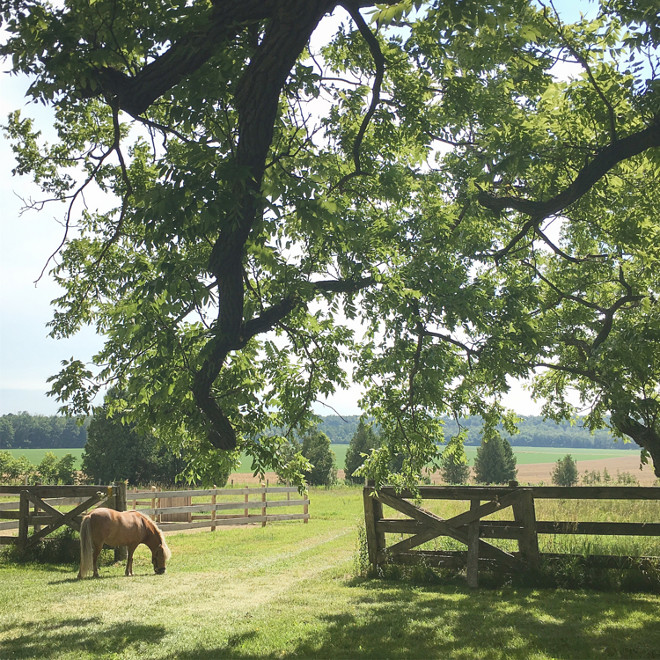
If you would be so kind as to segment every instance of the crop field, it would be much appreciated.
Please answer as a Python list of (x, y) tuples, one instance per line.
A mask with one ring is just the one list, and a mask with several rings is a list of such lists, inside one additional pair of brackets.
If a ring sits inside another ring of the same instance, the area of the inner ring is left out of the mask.
[(76, 459), (76, 469), (80, 469), (81, 463), (81, 459), (83, 448), (72, 448), (38, 449), (23, 448), (17, 449), (2, 450), (7, 451), (14, 457), (23, 456), (29, 460), (33, 465), (37, 465), (41, 462), (45, 455), (45, 454), (49, 452), (53, 454), (59, 459), (68, 454), (72, 454)]
[(0, 658), (114, 659), (311, 658), (426, 658), (487, 659), (660, 658), (660, 594), (572, 589), (543, 589), (514, 586), (485, 587), (474, 593), (459, 579), (436, 583), (399, 579), (367, 579), (356, 574), (357, 529), (362, 519), (362, 501), (360, 488), (311, 489), (310, 523), (291, 522), (190, 533), (171, 533), (167, 538), (173, 554), (166, 575), (154, 575), (148, 550), (141, 545), (135, 555), (134, 578), (123, 577), (124, 564), (112, 564), (108, 553), (98, 579), (76, 580), (76, 565), (17, 564), (0, 555), (0, 583), (12, 587), (0, 589)]

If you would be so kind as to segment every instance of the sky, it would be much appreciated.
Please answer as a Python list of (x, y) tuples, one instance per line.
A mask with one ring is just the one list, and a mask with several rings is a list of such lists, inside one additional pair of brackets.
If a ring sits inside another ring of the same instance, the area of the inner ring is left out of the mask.
[[(27, 176), (13, 176), (14, 156), (4, 134), (0, 134), (0, 415), (24, 411), (34, 414), (55, 415), (60, 404), (46, 393), (50, 389), (47, 379), (58, 372), (62, 361), (73, 357), (87, 362), (102, 345), (102, 340), (89, 328), (69, 339), (57, 340), (49, 338), (47, 324), (52, 317), (51, 301), (59, 295), (59, 288), (46, 273), (40, 278), (41, 273), (63, 236), (62, 207), (51, 205), (40, 211), (34, 210), (22, 211), (25, 200), (40, 198), (40, 192)], [(0, 124), (5, 124), (10, 111), (21, 109), (23, 114), (31, 116), (47, 136), (52, 119), (46, 109), (34, 104), (28, 104), (25, 98), (28, 80), (8, 75), (9, 63), (0, 63)], [(317, 405), (315, 410), (320, 414), (352, 415), (361, 413), (358, 407), (359, 389), (353, 388), (338, 393), (326, 401), (331, 406)], [(538, 414), (541, 405), (530, 400), (522, 383), (512, 383), (512, 390), (504, 399), (504, 403), (524, 415)], [(571, 13), (594, 6), (586, 0), (562, 1), (558, 5), (566, 5)]]

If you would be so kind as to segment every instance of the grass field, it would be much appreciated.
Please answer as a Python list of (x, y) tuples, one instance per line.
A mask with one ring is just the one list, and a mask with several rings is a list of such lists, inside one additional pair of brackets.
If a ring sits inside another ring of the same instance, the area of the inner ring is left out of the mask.
[[(527, 447), (513, 447), (517, 460), (518, 465), (541, 463), (553, 463), (567, 454), (571, 455), (578, 463), (582, 460), (597, 460), (611, 458), (629, 457), (634, 453), (629, 450), (607, 450), (576, 448)], [(60, 458), (66, 454), (72, 454), (77, 458), (76, 469), (80, 469), (83, 448), (73, 448), (71, 449), (11, 449), (7, 451), (15, 456), (24, 455), (32, 464), (37, 465), (43, 458), (46, 452), (50, 451)], [(344, 468), (348, 444), (332, 444), (331, 448), (335, 456), (335, 464), (338, 469)], [(243, 455), (238, 473), (251, 473), (251, 459)], [(473, 465), (477, 447), (468, 445), (466, 452), (470, 465)]]
[(461, 581), (436, 585), (355, 577), (356, 528), (363, 515), (360, 489), (333, 489), (311, 489), (310, 524), (296, 522), (167, 535), (173, 554), (165, 576), (153, 575), (149, 552), (142, 545), (136, 553), (133, 578), (123, 577), (123, 564), (102, 566), (100, 579), (75, 580), (77, 566), (15, 564), (0, 560), (0, 658), (114, 659), (317, 658), (427, 658), (486, 659), (660, 658), (660, 595), (637, 593), (559, 589), (536, 589), (507, 586), (469, 591)]

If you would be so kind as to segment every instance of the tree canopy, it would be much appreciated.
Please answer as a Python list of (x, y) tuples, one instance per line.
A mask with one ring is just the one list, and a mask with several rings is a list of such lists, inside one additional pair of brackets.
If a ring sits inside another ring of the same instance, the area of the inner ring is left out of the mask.
[[(505, 413), (498, 401), (510, 377), (527, 377), (542, 368), (536, 391), (549, 399), (548, 413), (558, 419), (573, 414), (565, 393), (576, 387), (594, 428), (605, 423), (607, 411), (617, 432), (631, 436), (660, 467), (657, 342), (660, 325), (657, 297), (660, 116), (657, 15), (652, 0), (603, 0), (593, 18), (567, 24), (551, 3), (507, 0), (396, 1), (336, 0), (95, 0), (10, 0), (0, 12), (8, 36), (0, 52), (11, 58), (13, 70), (31, 77), (30, 96), (54, 109), (55, 140), (46, 143), (31, 119), (15, 112), (5, 128), (17, 152), (16, 173), (32, 175), (48, 199), (63, 202), (66, 232), (51, 271), (65, 292), (56, 302), (51, 334), (64, 338), (88, 323), (106, 338), (93, 366), (71, 359), (53, 381), (53, 391), (72, 413), (87, 413), (96, 392), (112, 383), (126, 395), (111, 410), (174, 443), (183, 440), (205, 457), (214, 449), (252, 454), (256, 471), (281, 462), (284, 435), (308, 427), (312, 402), (348, 382), (344, 360), (354, 365), (352, 377), (367, 388), (362, 405), (378, 422), (384, 444), (366, 464), (377, 481), (387, 477), (389, 456), (404, 454), (403, 474), (412, 480), (438, 453), (442, 414), (481, 414), (489, 434)], [(107, 196), (96, 208), (88, 202), (94, 189)], [(326, 39), (316, 39), (326, 25), (333, 25)], [(358, 341), (353, 326), (359, 322), (365, 333)], [(342, 9), (339, 26), (327, 16)], [(289, 479), (301, 475), (293, 460)]]

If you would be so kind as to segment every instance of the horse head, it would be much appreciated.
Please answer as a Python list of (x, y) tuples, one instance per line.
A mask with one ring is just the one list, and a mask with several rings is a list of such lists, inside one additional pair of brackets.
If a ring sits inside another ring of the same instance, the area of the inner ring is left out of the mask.
[(164, 545), (160, 545), (152, 552), (152, 562), (154, 569), (155, 573), (159, 575), (166, 573), (166, 566), (165, 568), (166, 561), (169, 555), (165, 550)]

